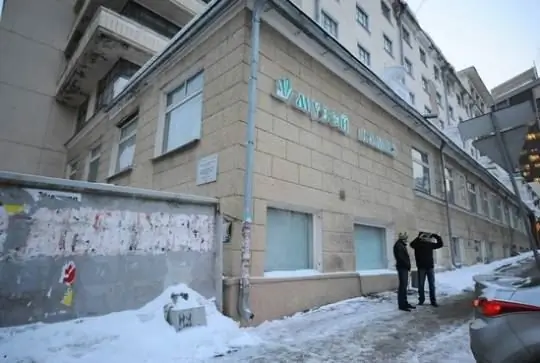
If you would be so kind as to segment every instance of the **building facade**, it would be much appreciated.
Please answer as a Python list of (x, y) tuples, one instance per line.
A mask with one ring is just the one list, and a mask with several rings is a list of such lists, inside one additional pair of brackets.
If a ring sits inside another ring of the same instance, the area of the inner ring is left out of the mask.
[[(487, 261), (509, 255), (512, 243), (526, 249), (525, 225), (518, 220), (510, 192), (479, 164), (400, 97), (306, 15), (287, 1), (269, 1), (260, 28), (255, 117), (256, 129), (253, 177), (253, 219), (250, 255), (250, 303), (257, 322), (353, 296), (393, 288), (396, 284), (391, 249), (398, 231), (407, 231), (412, 236), (420, 230), (441, 233), (447, 245), (436, 254), (439, 268)], [(251, 3), (243, 1), (217, 1), (175, 38), (151, 64), (144, 67), (108, 105), (87, 119), (67, 143), (67, 174), (71, 178), (218, 197), (221, 211), (232, 223), (231, 238), (224, 246), (224, 304), (226, 313), (236, 317), (241, 273), (243, 201), (246, 166), (246, 139), (251, 61)]]

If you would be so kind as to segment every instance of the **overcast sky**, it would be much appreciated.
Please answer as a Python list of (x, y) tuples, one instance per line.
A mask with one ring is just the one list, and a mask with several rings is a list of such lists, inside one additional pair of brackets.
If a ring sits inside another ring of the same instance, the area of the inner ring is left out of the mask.
[(411, 10), (416, 13), (421, 25), (429, 34), (443, 52), (445, 56), (454, 66), (458, 70), (474, 65), (477, 69), (489, 89), (490, 89), (519, 73), (531, 67), (535, 61), (538, 69), (540, 62), (540, 0), (407, 0)]

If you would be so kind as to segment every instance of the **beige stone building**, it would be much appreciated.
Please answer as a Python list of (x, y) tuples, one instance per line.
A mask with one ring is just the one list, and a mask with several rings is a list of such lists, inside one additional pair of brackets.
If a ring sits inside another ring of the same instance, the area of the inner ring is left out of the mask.
[[(438, 268), (483, 262), (509, 255), (511, 244), (526, 248), (525, 224), (519, 220), (511, 193), (477, 162), (404, 101), (367, 68), (290, 1), (268, 0), (262, 11), (259, 36), (252, 36), (253, 1), (237, 0), (215, 1), (171, 40), (158, 55), (145, 64), (105, 106), (85, 113), (85, 120), (65, 145), (67, 149), (66, 176), (71, 178), (218, 197), (221, 210), (232, 223), (230, 242), (224, 243), (224, 307), (227, 314), (238, 318), (237, 300), (248, 288), (239, 290), (246, 172), (253, 176), (253, 219), (250, 261), (249, 307), (256, 323), (358, 295), (395, 288), (396, 284), (392, 246), (399, 231), (406, 231), (412, 236), (419, 231), (439, 232), (447, 245), (436, 254)], [(246, 152), (249, 114), (255, 122), (253, 171), (247, 168)], [(91, 96), (99, 86), (97, 77), (84, 80)], [(258, 48), (258, 62), (253, 63), (252, 50)]]

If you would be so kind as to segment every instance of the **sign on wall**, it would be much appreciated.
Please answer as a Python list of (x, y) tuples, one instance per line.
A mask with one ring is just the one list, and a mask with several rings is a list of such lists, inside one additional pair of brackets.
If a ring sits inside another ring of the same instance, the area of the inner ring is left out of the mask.
[(274, 96), (275, 98), (292, 106), (301, 112), (305, 113), (314, 121), (329, 125), (329, 126), (338, 130), (343, 133), (348, 134), (349, 132), (349, 117), (344, 114), (336, 112), (317, 100), (312, 99), (306, 95), (298, 91), (293, 89), (291, 80), (287, 78), (283, 78), (276, 80)]
[(217, 181), (218, 158), (218, 154), (213, 154), (202, 158), (198, 161), (197, 168), (196, 184), (201, 185), (211, 183)]
[(395, 156), (396, 151), (396, 147), (391, 141), (384, 139), (377, 135), (371, 132), (364, 129), (358, 129), (358, 140), (363, 143), (373, 148), (390, 156)]

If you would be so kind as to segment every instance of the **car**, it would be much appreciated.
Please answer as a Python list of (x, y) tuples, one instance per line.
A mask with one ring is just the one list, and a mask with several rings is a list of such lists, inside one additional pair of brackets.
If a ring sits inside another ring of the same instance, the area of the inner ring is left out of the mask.
[(540, 271), (537, 267), (533, 258), (529, 258), (516, 265), (504, 266), (491, 274), (480, 275), (474, 276), (475, 285), (474, 316), (469, 326), (470, 348), (477, 363), (540, 363)]

